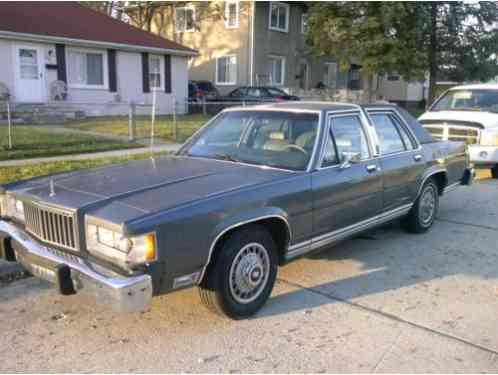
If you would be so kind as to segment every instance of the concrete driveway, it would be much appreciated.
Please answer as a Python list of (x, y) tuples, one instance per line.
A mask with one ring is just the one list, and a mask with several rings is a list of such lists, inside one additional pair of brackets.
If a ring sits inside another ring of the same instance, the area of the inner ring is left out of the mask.
[(2, 323), (0, 339), (0, 372), (32, 371), (49, 372), (95, 371), (100, 372), (352, 372), (498, 372), (498, 184), (496, 180), (484, 179), (469, 188), (462, 188), (445, 196), (441, 202), (439, 217), (432, 231), (423, 235), (407, 235), (395, 223), (339, 245), (317, 255), (299, 260), (281, 269), (272, 298), (259, 315), (250, 320), (233, 322), (211, 315), (200, 303), (194, 289), (155, 299), (151, 310), (141, 314), (119, 315), (82, 297), (60, 297), (44, 282), (32, 278), (14, 282), (0, 289), (0, 315)]

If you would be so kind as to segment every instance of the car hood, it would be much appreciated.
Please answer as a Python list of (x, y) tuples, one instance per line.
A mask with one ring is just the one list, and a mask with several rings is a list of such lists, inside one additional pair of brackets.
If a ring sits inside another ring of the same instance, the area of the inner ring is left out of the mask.
[(469, 111), (428, 111), (418, 118), (419, 121), (442, 121), (449, 122), (453, 121), (470, 122), (477, 123), (481, 124), (484, 128), (498, 127), (498, 113), (487, 112)]
[(280, 170), (218, 160), (177, 156), (167, 156), (136, 161), (93, 169), (77, 171), (23, 181), (6, 186), (6, 190), (12, 191), (19, 196), (34, 200), (47, 205), (91, 214), (116, 223), (120, 223), (150, 213), (171, 208), (194, 201), (218, 195), (230, 191), (268, 182), (294, 175), (295, 172)]

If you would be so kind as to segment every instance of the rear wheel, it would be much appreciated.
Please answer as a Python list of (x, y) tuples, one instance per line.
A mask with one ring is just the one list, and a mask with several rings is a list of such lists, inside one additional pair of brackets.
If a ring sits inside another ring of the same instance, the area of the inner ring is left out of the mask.
[(495, 165), (495, 166), (491, 168), (491, 172), (492, 178), (497, 179), (498, 179), (498, 164)]
[(211, 311), (228, 316), (233, 319), (240, 319), (248, 317), (254, 314), (265, 304), (271, 293), (276, 278), (278, 261), (276, 245), (268, 231), (257, 225), (252, 225), (235, 232), (226, 240), (218, 251), (199, 289), (201, 300)]
[(402, 219), (402, 224), (405, 229), (413, 233), (422, 233), (427, 231), (433, 224), (438, 210), (439, 200), (439, 189), (434, 179), (430, 178), (425, 183), (420, 194), (409, 213), (406, 217)]

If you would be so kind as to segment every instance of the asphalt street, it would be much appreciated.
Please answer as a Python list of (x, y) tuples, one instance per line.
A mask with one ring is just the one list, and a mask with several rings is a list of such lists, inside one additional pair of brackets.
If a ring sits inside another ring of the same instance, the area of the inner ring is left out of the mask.
[(149, 311), (121, 316), (104, 306), (95, 305), (92, 299), (79, 296), (61, 297), (45, 282), (32, 278), (14, 281), (0, 288), (0, 315), (2, 323), (0, 339), (0, 372), (36, 371), (41, 372), (326, 372), (498, 372), (498, 181), (484, 178), (472, 186), (460, 188), (442, 198), (438, 218), (431, 232), (421, 235), (407, 234), (395, 223), (372, 231), (315, 255), (301, 259), (280, 269), (276, 286), (270, 301), (256, 317), (243, 321), (231, 321), (212, 314), (201, 305), (196, 290), (192, 289), (156, 298)]

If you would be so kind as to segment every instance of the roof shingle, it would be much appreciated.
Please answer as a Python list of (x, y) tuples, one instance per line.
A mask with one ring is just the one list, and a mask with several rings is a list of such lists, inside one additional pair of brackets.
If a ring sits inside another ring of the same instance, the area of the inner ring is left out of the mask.
[(175, 50), (185, 53), (195, 53), (196, 51), (175, 42), (140, 29), (74, 2), (26, 2), (0, 2), (0, 31), (39, 35), (46, 37), (58, 37), (115, 44), (123, 44), (135, 47), (153, 48)]

